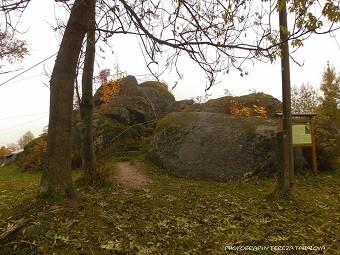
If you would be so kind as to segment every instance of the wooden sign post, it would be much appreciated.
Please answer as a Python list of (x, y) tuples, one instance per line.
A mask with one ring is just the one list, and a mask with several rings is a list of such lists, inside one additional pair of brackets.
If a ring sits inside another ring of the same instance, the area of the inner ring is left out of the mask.
[[(296, 113), (292, 115), (292, 125), (293, 147), (311, 147), (312, 151), (312, 172), (315, 176), (317, 173), (317, 169), (316, 146), (316, 134), (315, 119), (316, 113)], [(276, 116), (280, 117), (279, 125), (279, 129), (282, 130), (283, 126), (282, 119), (282, 113), (277, 113)]]

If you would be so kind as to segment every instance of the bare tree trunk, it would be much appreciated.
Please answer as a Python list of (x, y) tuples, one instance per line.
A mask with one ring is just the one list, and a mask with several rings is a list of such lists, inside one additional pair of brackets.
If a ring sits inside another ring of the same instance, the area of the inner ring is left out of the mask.
[(292, 137), (292, 124), (291, 101), (291, 95), (290, 72), (289, 57), (288, 30), (287, 19), (286, 0), (283, 0), (280, 2), (281, 6), (279, 12), (280, 38), (282, 43), (281, 48), (281, 63), (282, 85), (283, 114), (283, 144), (282, 148), (283, 152), (283, 167), (281, 175), (281, 182), (280, 189), (285, 194), (290, 194), (293, 190), (295, 180), (294, 175), (294, 165)]
[(71, 169), (72, 147), (72, 114), (73, 106), (74, 84), (77, 62), (85, 34), (87, 30), (87, 25), (89, 17), (91, 4), (90, 1), (79, 0), (75, 0), (63, 37), (54, 67), (51, 77), (50, 84), (50, 111), (48, 131), (47, 162), (47, 166), (41, 178), (40, 191), (40, 195), (49, 195), (54, 194), (73, 198), (74, 194)]
[(85, 52), (84, 68), (82, 78), (82, 98), (81, 102), (80, 107), (81, 118), (83, 123), (83, 137), (82, 141), (83, 145), (83, 153), (82, 157), (83, 163), (83, 168), (85, 172), (85, 176), (89, 181), (93, 182), (96, 177), (96, 159), (94, 150), (93, 133), (92, 121), (93, 111), (93, 73), (95, 57), (95, 0), (91, 0), (92, 4), (90, 18), (88, 24), (89, 26), (87, 34), (86, 53)]

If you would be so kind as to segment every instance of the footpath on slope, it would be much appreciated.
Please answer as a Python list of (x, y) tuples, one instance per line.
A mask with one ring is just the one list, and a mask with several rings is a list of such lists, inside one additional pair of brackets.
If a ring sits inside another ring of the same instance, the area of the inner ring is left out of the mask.
[(141, 189), (145, 187), (147, 185), (153, 181), (143, 172), (143, 170), (138, 168), (130, 162), (126, 161), (123, 162), (119, 162), (116, 164), (116, 168), (115, 173), (113, 177), (117, 182), (127, 188), (134, 189)]

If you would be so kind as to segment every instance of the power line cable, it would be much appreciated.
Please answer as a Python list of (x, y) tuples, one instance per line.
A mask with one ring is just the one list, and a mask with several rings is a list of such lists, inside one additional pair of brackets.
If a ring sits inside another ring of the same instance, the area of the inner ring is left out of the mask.
[(56, 55), (58, 53), (54, 53), (54, 54), (46, 58), (45, 58), (41, 61), (32, 66), (31, 67), (16, 75), (11, 78), (0, 84), (0, 87), (6, 84), (16, 78), (29, 71), (35, 67), (43, 63)]
[(15, 129), (17, 129), (19, 127), (24, 126), (33, 122), (36, 122), (37, 121), (45, 118), (49, 116), (45, 116), (44, 114), (44, 116), (37, 118), (33, 120), (22, 123), (21, 123), (17, 125), (2, 129), (0, 129), (1, 132), (10, 130)]
[(11, 119), (15, 119), (27, 117), (40, 115), (48, 113), (49, 112), (43, 112), (39, 113), (36, 113), (24, 115), (16, 116), (12, 116), (0, 119), (0, 121), (5, 120)]
[[(334, 32), (335, 31), (330, 31), (329, 34), (330, 37), (334, 39), (338, 49), (340, 50), (340, 46), (339, 41), (338, 41), (336, 36)], [(331, 27), (331, 25), (329, 21), (327, 19), (328, 26)]]
[(129, 126), (116, 136), (111, 139), (110, 142), (112, 142), (119, 138), (122, 135), (132, 128), (136, 126), (144, 125), (157, 122), (159, 120), (157, 119), (153, 120), (152, 120), (141, 123), (139, 123)]
[(6, 74), (19, 71), (23, 68), (19, 68), (19, 69), (7, 71), (0, 72), (0, 75), (5, 74)]
[(46, 75), (42, 74), (39, 74), (32, 76), (19, 80), (12, 81), (6, 84), (13, 84), (21, 82), (35, 78), (39, 77), (43, 77)]
[(330, 32), (330, 37), (334, 39), (337, 46), (340, 51), (340, 45), (335, 34), (333, 33), (335, 32)]

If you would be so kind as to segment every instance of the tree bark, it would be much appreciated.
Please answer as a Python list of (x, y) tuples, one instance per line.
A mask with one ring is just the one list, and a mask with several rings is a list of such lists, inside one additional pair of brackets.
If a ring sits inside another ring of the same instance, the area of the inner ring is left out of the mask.
[(282, 87), (283, 115), (283, 144), (282, 148), (283, 152), (283, 167), (281, 176), (281, 180), (280, 189), (284, 194), (292, 193), (295, 181), (294, 166), (293, 146), (292, 139), (292, 124), (291, 101), (291, 93), (290, 74), (289, 53), (288, 34), (287, 13), (286, 0), (282, 0), (280, 3), (279, 17), (280, 33), (280, 39), (282, 43), (281, 48), (281, 65)]
[(52, 73), (50, 83), (50, 110), (48, 132), (47, 161), (47, 165), (41, 179), (40, 188), (40, 194), (48, 196), (54, 194), (58, 196), (65, 196), (70, 198), (75, 195), (73, 187), (71, 167), (72, 151), (72, 116), (73, 106), (74, 84), (77, 62), (85, 34), (87, 31), (87, 27), (91, 6), (90, 1), (79, 0), (75, 0), (63, 37)]
[(95, 0), (91, 0), (92, 4), (90, 18), (88, 24), (88, 28), (86, 46), (86, 50), (84, 64), (84, 68), (82, 78), (82, 97), (80, 107), (81, 118), (83, 123), (83, 137), (82, 141), (83, 145), (82, 152), (83, 169), (85, 173), (85, 178), (92, 182), (96, 179), (96, 160), (94, 148), (93, 133), (92, 121), (93, 111), (93, 79), (95, 56)]

